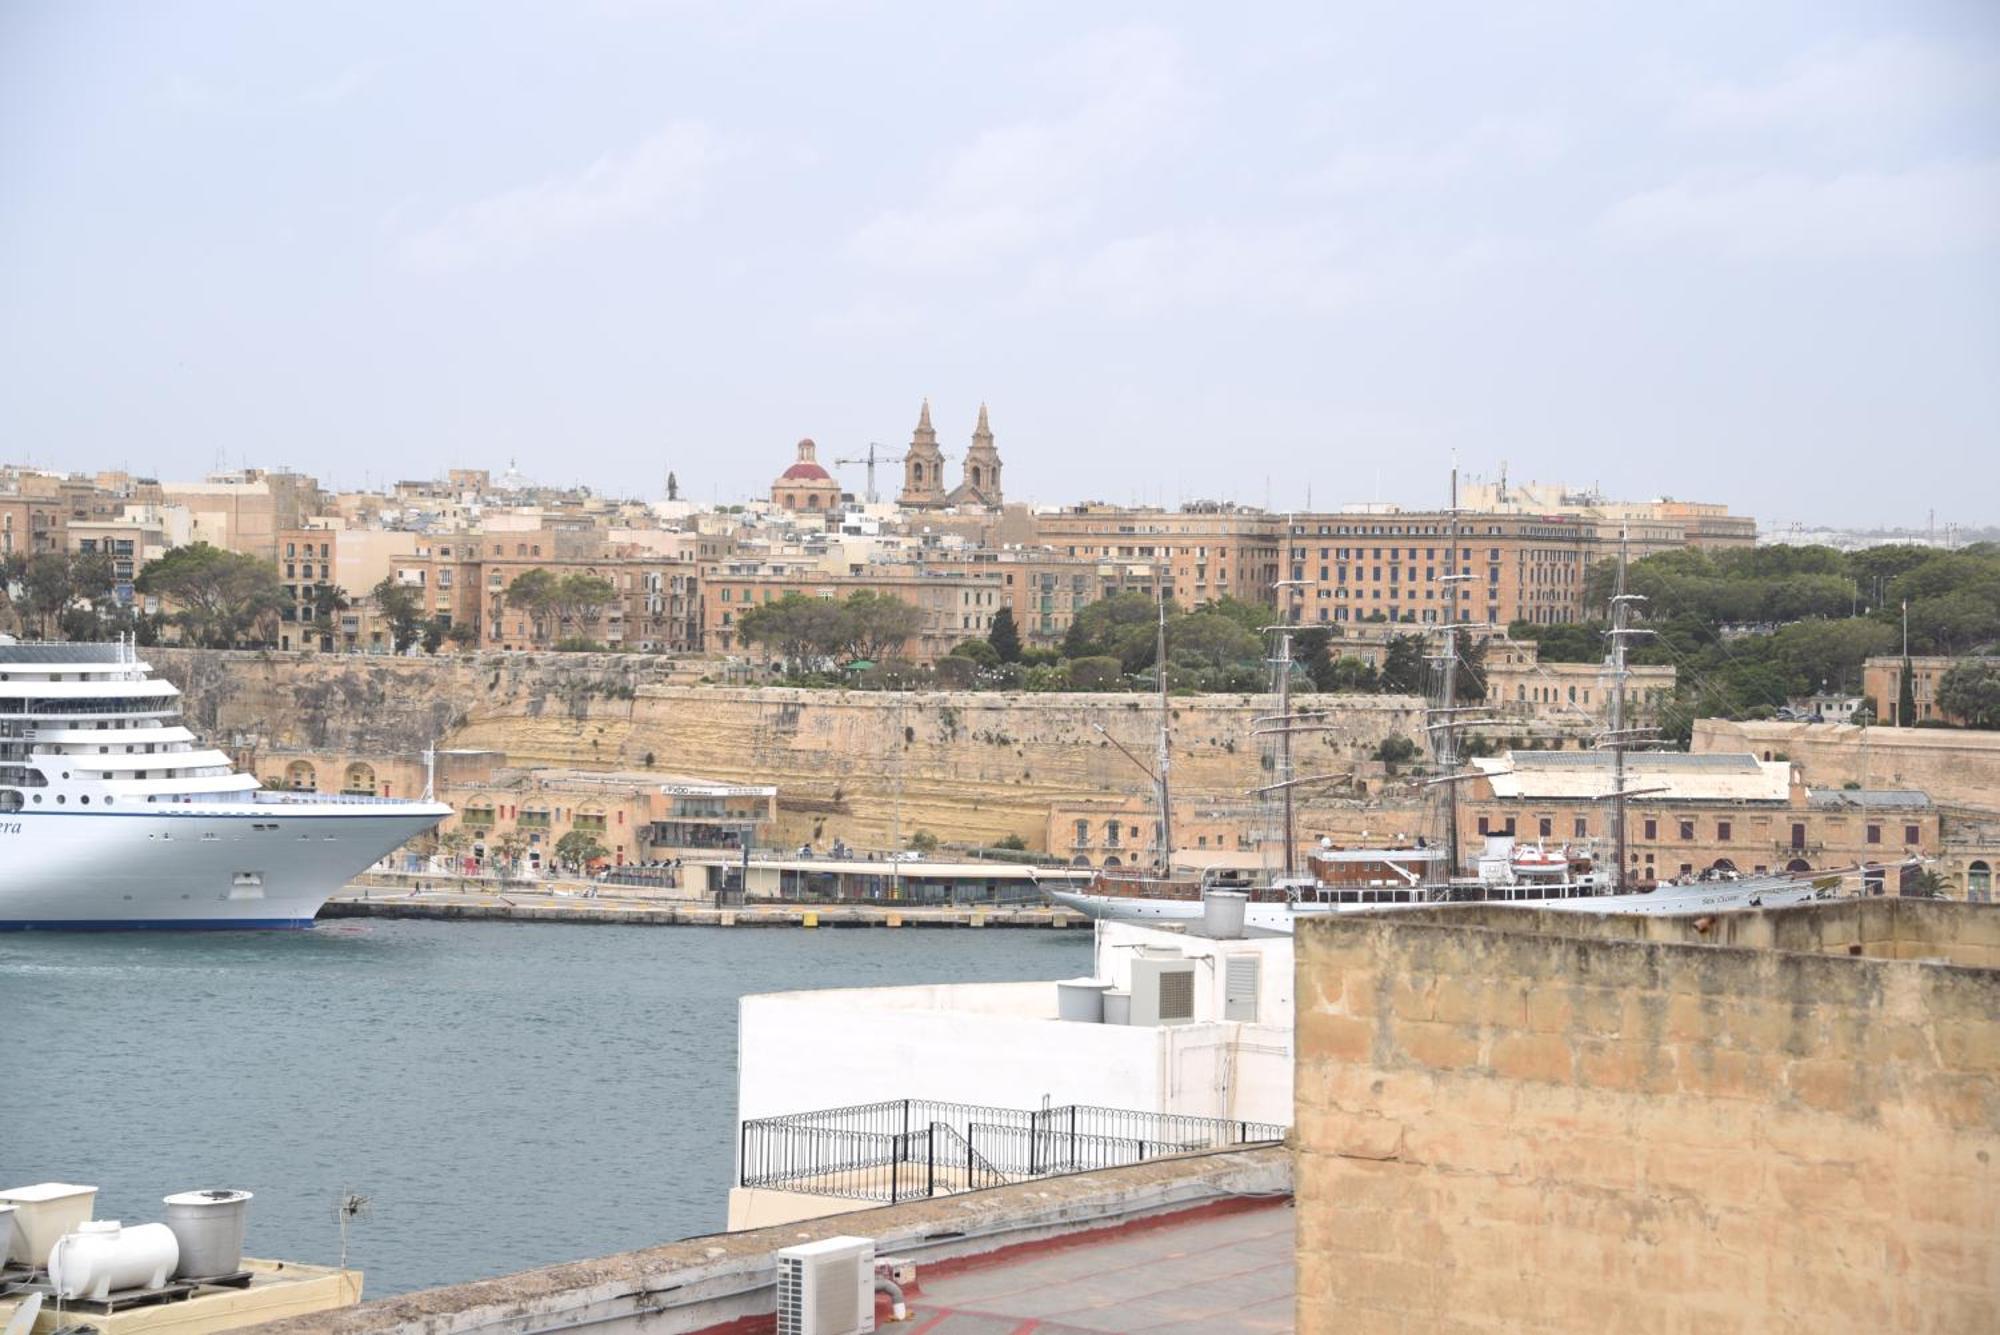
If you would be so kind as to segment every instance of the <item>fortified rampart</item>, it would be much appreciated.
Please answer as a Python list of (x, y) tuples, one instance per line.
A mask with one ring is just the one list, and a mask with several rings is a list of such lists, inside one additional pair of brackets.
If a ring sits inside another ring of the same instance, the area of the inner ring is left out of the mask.
[(1866, 901), (1700, 919), (1642, 919), (1473, 907), (1301, 924), (1297, 938), (1298, 1327), (1302, 1330), (1516, 1330), (1968, 1331), (2000, 1329), (2000, 976), (2000, 909), (1962, 904)]
[(1806, 782), (1816, 787), (1911, 788), (1923, 790), (1938, 804), (2000, 810), (2000, 732), (1929, 728), (1898, 728), (1844, 724), (1704, 719), (1696, 723), (1690, 750), (1697, 752), (1749, 752), (1768, 759), (1788, 759), (1801, 767)]
[[(356, 759), (411, 757), (428, 743), (501, 752), (509, 765), (612, 769), (777, 784), (784, 809), (833, 817), (849, 842), (884, 844), (924, 829), (945, 840), (990, 841), (1014, 833), (1036, 848), (1044, 843), (1051, 802), (1145, 792), (1150, 782), (1117, 745), (1152, 764), (1158, 715), (1150, 696), (1125, 694), (894, 693), (670, 684), (671, 661), (638, 655), (502, 654), (398, 658), (152, 649), (146, 657), (187, 693), (187, 715), (216, 742), (260, 763), (289, 752)], [(1235, 796), (1272, 781), (1253, 721), (1277, 708), (1269, 695), (1218, 695), (1174, 698), (1172, 774), (1177, 794)], [(1392, 734), (1422, 743), (1421, 703), (1410, 697), (1342, 696), (1324, 730), (1297, 738), (1294, 761), (1301, 775), (1355, 770)]]

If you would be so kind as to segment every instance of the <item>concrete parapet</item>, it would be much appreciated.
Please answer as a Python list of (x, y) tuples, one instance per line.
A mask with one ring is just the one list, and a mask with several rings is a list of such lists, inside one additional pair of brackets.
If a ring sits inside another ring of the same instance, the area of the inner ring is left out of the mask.
[(639, 1330), (659, 1335), (719, 1328), (768, 1329), (774, 1307), (774, 1254), (777, 1249), (825, 1237), (852, 1235), (874, 1238), (878, 1255), (908, 1256), (920, 1264), (990, 1255), (1008, 1248), (1070, 1238), (1234, 1200), (1282, 1196), (1292, 1189), (1290, 1152), (1272, 1147), (1192, 1156), (841, 1215), (830, 1219), (706, 1237), (472, 1283), (422, 1291), (330, 1313), (273, 1323), (262, 1328), (271, 1335), (471, 1335), (474, 1331), (529, 1335), (587, 1326), (610, 1335)]

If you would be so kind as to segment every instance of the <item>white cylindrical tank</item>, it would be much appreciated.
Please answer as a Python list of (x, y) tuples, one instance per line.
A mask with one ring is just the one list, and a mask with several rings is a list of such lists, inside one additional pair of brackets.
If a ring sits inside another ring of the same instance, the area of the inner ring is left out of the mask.
[(1248, 895), (1244, 892), (1209, 890), (1203, 896), (1204, 933), (1213, 939), (1235, 939), (1243, 937)]
[(240, 1269), (247, 1209), (253, 1193), (232, 1189), (211, 1189), (177, 1193), (165, 1197), (166, 1223), (179, 1242), (180, 1258), (175, 1273), (177, 1277), (210, 1278), (234, 1273)]
[(117, 1221), (87, 1221), (58, 1240), (49, 1258), (50, 1282), (64, 1300), (86, 1299), (104, 1300), (114, 1290), (162, 1288), (178, 1263), (180, 1248), (173, 1232), (165, 1224), (154, 1223), (125, 1228)]

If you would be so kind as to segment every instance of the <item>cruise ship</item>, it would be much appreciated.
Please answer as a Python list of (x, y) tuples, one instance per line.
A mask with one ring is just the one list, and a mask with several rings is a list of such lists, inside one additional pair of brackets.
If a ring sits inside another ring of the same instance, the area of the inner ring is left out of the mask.
[(155, 678), (132, 644), (18, 644), (0, 636), (0, 930), (305, 928), (328, 897), (384, 855), (451, 813), (437, 801), (263, 790), (254, 777), (236, 772), (222, 752), (204, 747), (179, 720), (178, 687)]

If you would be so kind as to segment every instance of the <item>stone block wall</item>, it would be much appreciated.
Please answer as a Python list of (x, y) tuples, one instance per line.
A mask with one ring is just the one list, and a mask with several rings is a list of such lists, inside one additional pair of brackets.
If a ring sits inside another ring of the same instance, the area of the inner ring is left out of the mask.
[[(473, 654), (409, 658), (152, 649), (145, 656), (184, 690), (190, 723), (225, 749), (255, 758), (259, 774), (281, 769), (289, 756), (412, 759), (434, 738), (441, 747), (492, 750), (512, 765), (626, 770), (779, 786), (781, 808), (777, 841), (842, 838), (864, 848), (898, 843), (921, 829), (949, 842), (992, 842), (1012, 833), (1041, 848), (1052, 802), (1149, 793), (1151, 781), (1112, 744), (1150, 758), (1158, 731), (1153, 698), (1128, 694), (899, 693), (676, 685), (670, 659), (636, 654)], [(1241, 795), (1271, 779), (1253, 720), (1275, 710), (1274, 698), (1262, 695), (1208, 695), (1173, 699), (1173, 778), (1181, 797)], [(1391, 734), (1421, 741), (1421, 700), (1397, 696), (1341, 696), (1326, 729), (1299, 740), (1296, 759), (1300, 774), (1352, 771)], [(1301, 830), (1344, 829), (1335, 818), (1320, 823), (1308, 801)]]
[(1732, 915), (1724, 935), (1808, 948), (1704, 944), (1722, 921), (1613, 919), (1486, 910), (1323, 920), (1300, 927), (1297, 957), (1298, 1318), (1301, 1331), (1974, 1331), (2000, 1328), (2000, 972), (1889, 956), (1910, 949), (2000, 948), (2000, 909), (1924, 904), (1907, 922), (1856, 919), (1815, 929), (1779, 915)]

